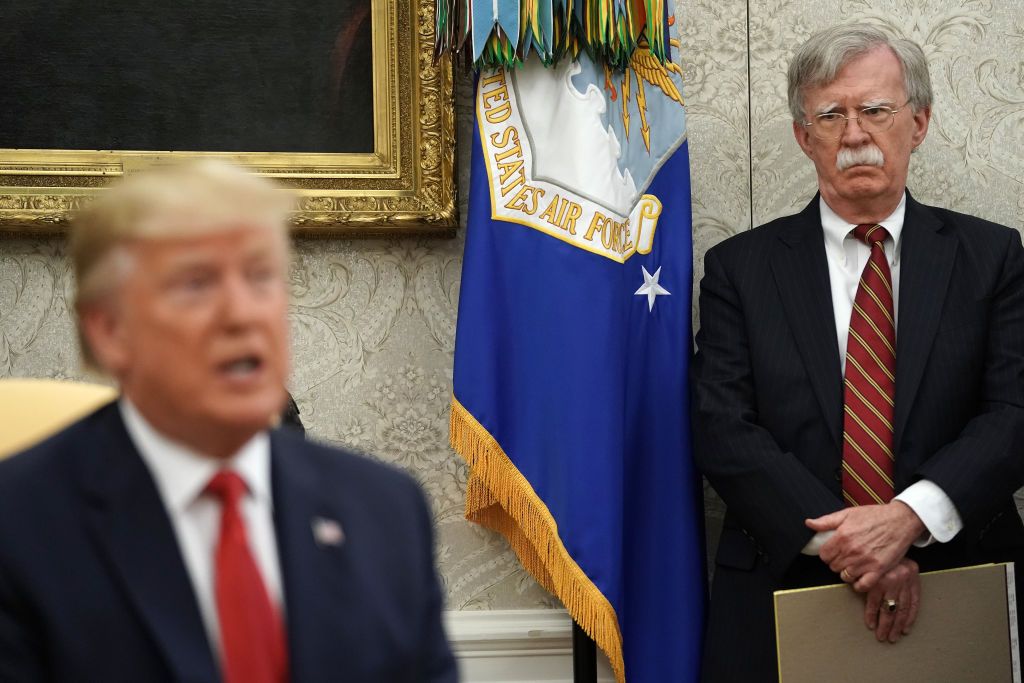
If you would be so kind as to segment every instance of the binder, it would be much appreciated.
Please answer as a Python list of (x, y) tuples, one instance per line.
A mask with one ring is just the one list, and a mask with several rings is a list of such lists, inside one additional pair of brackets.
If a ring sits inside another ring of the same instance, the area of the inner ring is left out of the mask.
[(921, 606), (911, 633), (896, 643), (880, 643), (863, 622), (864, 597), (846, 584), (782, 591), (774, 593), (778, 661), (780, 683), (863, 682), (931, 683), (981, 681), (988, 683), (1021, 682), (1013, 563), (1002, 563), (925, 573), (921, 575)]

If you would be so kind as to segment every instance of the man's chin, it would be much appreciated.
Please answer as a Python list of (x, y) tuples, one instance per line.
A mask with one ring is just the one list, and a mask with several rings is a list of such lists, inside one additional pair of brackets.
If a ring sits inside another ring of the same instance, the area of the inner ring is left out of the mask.
[(201, 418), (204, 426), (191, 432), (190, 445), (205, 455), (217, 458), (231, 457), (253, 437), (271, 427), (276, 415), (267, 412), (255, 413), (245, 413), (235, 412), (229, 413), (219, 412), (214, 415), (206, 415)]
[(852, 169), (845, 174), (840, 181), (834, 185), (837, 194), (848, 199), (868, 199), (885, 194), (891, 186), (884, 174), (874, 173), (872, 167), (861, 167), (862, 171), (858, 172)]
[(208, 420), (219, 425), (224, 429), (233, 433), (248, 432), (250, 436), (276, 424), (283, 409), (285, 398), (283, 393), (279, 400), (276, 396), (226, 397), (209, 406), (207, 414)]
[(239, 406), (233, 410), (220, 412), (217, 416), (218, 420), (224, 428), (234, 431), (249, 431), (253, 434), (277, 424), (281, 411), (274, 403), (274, 406), (261, 406), (243, 407)]

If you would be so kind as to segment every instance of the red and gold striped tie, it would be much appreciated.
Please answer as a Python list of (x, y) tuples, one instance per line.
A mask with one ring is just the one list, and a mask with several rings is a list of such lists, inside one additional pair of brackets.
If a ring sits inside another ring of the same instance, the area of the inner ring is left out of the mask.
[(895, 332), (891, 275), (883, 247), (887, 231), (879, 224), (856, 225), (854, 236), (869, 246), (871, 251), (855, 296), (847, 345), (845, 376), (843, 467), (842, 485), (844, 498), (849, 505), (885, 504), (894, 497), (893, 472), (893, 426), (895, 383)]

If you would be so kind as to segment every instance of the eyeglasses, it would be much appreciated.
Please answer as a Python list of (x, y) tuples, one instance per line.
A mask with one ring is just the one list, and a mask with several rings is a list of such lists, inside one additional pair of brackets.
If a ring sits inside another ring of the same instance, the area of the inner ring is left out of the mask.
[(884, 132), (892, 127), (895, 115), (904, 109), (909, 101), (898, 108), (893, 108), (885, 106), (872, 106), (859, 109), (859, 116), (849, 117), (837, 112), (828, 112), (815, 116), (814, 120), (802, 122), (803, 126), (810, 127), (812, 134), (821, 139), (837, 139), (843, 135), (849, 120), (856, 119), (862, 130), (870, 134)]

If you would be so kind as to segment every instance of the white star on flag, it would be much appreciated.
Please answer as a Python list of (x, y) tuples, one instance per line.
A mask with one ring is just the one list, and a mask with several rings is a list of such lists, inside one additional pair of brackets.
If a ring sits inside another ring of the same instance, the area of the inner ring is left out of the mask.
[(656, 297), (660, 295), (670, 295), (670, 292), (659, 284), (659, 280), (661, 267), (658, 267), (653, 276), (642, 266), (644, 280), (644, 284), (635, 292), (635, 295), (640, 296), (646, 295), (648, 300), (649, 312), (653, 311)]

